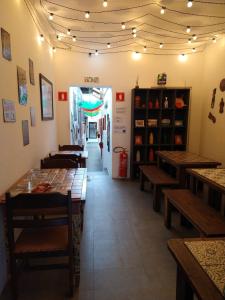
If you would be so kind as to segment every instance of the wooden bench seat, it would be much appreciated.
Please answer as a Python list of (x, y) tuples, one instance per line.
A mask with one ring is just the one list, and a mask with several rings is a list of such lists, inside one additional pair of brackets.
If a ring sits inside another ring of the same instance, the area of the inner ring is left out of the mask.
[(178, 180), (175, 179), (166, 173), (161, 169), (153, 165), (149, 166), (143, 165), (144, 166), (140, 166), (140, 189), (144, 191), (144, 184), (146, 180), (150, 182), (152, 186), (153, 194), (153, 209), (156, 211), (160, 211), (161, 201), (162, 187), (177, 187), (179, 184)]
[(212, 237), (215, 236), (225, 236), (225, 220), (223, 216), (218, 212), (214, 209), (208, 205), (201, 199), (195, 195), (189, 190), (185, 189), (178, 189), (174, 190), (170, 189), (164, 189), (163, 192), (165, 196), (165, 226), (170, 229), (171, 225), (171, 213), (174, 206), (180, 213), (183, 216), (193, 225), (200, 234), (200, 236)]

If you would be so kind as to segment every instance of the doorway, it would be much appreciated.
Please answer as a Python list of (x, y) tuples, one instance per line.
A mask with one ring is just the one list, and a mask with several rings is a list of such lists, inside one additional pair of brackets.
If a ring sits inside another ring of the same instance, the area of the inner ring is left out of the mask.
[(96, 139), (97, 137), (97, 122), (89, 122), (89, 139)]

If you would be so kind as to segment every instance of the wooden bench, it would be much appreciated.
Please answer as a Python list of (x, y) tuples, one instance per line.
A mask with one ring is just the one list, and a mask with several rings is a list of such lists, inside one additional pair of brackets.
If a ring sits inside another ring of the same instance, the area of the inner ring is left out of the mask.
[(165, 213), (164, 218), (166, 228), (171, 228), (171, 215), (173, 207), (177, 209), (183, 217), (185, 217), (195, 228), (200, 234), (200, 236), (210, 237), (217, 236), (225, 236), (225, 220), (223, 216), (218, 212), (214, 209), (208, 205), (201, 199), (195, 195), (189, 190), (185, 189), (179, 189), (175, 190), (167, 189), (163, 191), (165, 197)]
[(151, 183), (151, 187), (153, 191), (153, 209), (156, 211), (160, 211), (162, 190), (162, 187), (178, 187), (179, 183), (178, 180), (175, 179), (170, 176), (161, 169), (153, 165), (149, 166), (142, 165), (144, 166), (140, 166), (140, 189), (144, 191), (144, 184), (146, 180), (150, 182)]

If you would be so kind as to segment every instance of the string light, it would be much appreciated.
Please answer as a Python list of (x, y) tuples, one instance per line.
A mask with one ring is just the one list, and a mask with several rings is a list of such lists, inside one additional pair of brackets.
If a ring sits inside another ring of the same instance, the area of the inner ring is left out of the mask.
[(59, 35), (57, 35), (57, 39), (60, 41), (61, 40), (61, 36)]
[(187, 55), (183, 54), (180, 54), (178, 58), (181, 62), (185, 62), (187, 59)]
[(191, 8), (193, 5), (193, 1), (192, 0), (188, 0), (187, 5), (188, 8)]
[(162, 49), (163, 47), (163, 43), (160, 43), (159, 48)]
[(197, 38), (196, 34), (193, 34), (192, 36), (193, 40), (197, 40)]
[(95, 55), (98, 56), (99, 55), (98, 50), (95, 50)]
[(187, 26), (186, 31), (188, 33), (192, 32), (191, 31), (191, 27), (189, 26)]
[(67, 31), (67, 35), (70, 35), (71, 34), (71, 30), (69, 28)]
[(104, 0), (103, 3), (103, 7), (107, 7), (108, 5), (108, 4), (107, 0)]
[(72, 40), (74, 41), (72, 42), (76, 42), (76, 36), (73, 36)]
[(166, 8), (165, 6), (162, 6), (160, 11), (160, 15), (161, 13), (162, 15), (165, 14)]
[(122, 22), (121, 25), (122, 30), (125, 30), (126, 26), (124, 22)]
[(132, 56), (133, 59), (135, 60), (139, 60), (141, 57), (141, 53), (136, 51), (133, 51)]
[(111, 44), (109, 43), (107, 43), (107, 48), (111, 48)]
[(132, 28), (132, 33), (136, 33), (137, 31), (135, 27)]
[(56, 48), (54, 47), (52, 47), (52, 51), (55, 52), (56, 52)]
[(196, 52), (196, 48), (192, 48), (192, 52)]
[(85, 18), (89, 19), (88, 18), (90, 17), (90, 13), (91, 12), (87, 11), (85, 13)]
[(51, 12), (49, 15), (49, 20), (53, 20), (54, 16), (53, 12), (52, 14)]
[(40, 34), (40, 41), (43, 42), (44, 40), (44, 38), (43, 34)]
[(188, 41), (189, 44), (193, 43), (192, 42), (191, 38), (189, 38)]
[(136, 39), (137, 35), (136, 33), (132, 33), (134, 39), (135, 37)]
[(144, 50), (146, 53), (147, 49), (147, 46), (144, 46)]
[(216, 43), (217, 41), (215, 37), (212, 38), (213, 43)]

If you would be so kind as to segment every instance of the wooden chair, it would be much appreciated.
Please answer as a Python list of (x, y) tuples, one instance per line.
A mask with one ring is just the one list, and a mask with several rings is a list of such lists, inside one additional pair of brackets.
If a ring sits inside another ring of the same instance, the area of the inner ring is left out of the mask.
[(84, 149), (84, 145), (65, 145), (61, 146), (59, 145), (58, 147), (59, 151), (83, 151)]
[(50, 158), (44, 158), (43, 161), (42, 159), (40, 165), (42, 170), (43, 169), (60, 168), (77, 168), (79, 167), (79, 163), (70, 159), (60, 158), (62, 159), (53, 159), (52, 157)]
[[(29, 262), (29, 270), (41, 270), (57, 268), (68, 268), (69, 290), (69, 294), (73, 295), (74, 282), (73, 277), (74, 264), (72, 234), (72, 211), (71, 190), (66, 196), (59, 193), (22, 193), (13, 197), (10, 193), (6, 193), (6, 206), (8, 237), (8, 241), (10, 264), (10, 270), (13, 299), (17, 299), (18, 292), (17, 285), (18, 271), (23, 262)], [(40, 264), (30, 265), (30, 258), (33, 262), (44, 257), (66, 257), (66, 263), (54, 264)], [(15, 230), (20, 233), (17, 239), (15, 236)]]
[(71, 160), (77, 163), (78, 165), (78, 167), (83, 168), (85, 167), (85, 158), (82, 158), (81, 153), (80, 155), (70, 154), (57, 154), (53, 155), (49, 154), (49, 157), (53, 159), (58, 159)]

